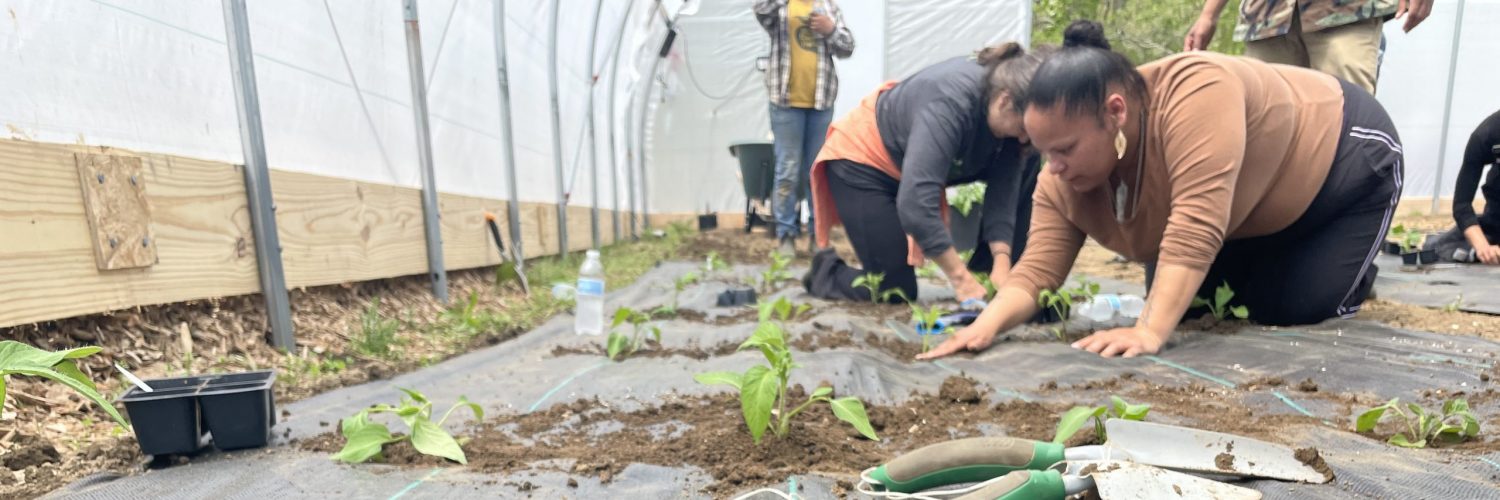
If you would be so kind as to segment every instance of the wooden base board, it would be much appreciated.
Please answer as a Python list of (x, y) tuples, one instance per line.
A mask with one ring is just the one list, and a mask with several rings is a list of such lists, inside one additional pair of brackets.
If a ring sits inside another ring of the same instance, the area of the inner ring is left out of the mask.
[[(0, 327), (110, 311), (123, 308), (260, 292), (241, 167), (217, 162), (97, 147), (0, 140), (0, 208)], [(426, 273), (427, 261), (419, 189), (390, 186), (273, 169), (271, 180), (287, 287), (298, 288)], [(139, 156), (152, 217), (151, 231), (159, 262), (149, 267), (100, 272), (96, 267), (91, 231), (81, 195), (74, 153)], [(487, 210), (506, 222), (509, 205), (504, 201), (442, 193), (439, 198), (445, 266), (451, 271), (501, 263), (483, 216)], [(521, 203), (519, 216), (527, 258), (555, 254), (558, 250), (555, 204)], [(592, 247), (590, 208), (568, 207), (569, 250)], [(625, 215), (601, 209), (599, 217), (601, 245), (615, 242), (611, 217), (621, 220), (621, 236), (629, 236)], [(510, 246), (508, 224), (501, 222), (502, 239)]]

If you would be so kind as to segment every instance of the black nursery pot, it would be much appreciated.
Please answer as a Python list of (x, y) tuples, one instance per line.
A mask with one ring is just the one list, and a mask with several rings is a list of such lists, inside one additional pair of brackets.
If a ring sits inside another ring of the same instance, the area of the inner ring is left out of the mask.
[(276, 373), (272, 370), (145, 380), (154, 391), (148, 393), (134, 386), (119, 400), (124, 404), (143, 454), (152, 455), (183, 454), (196, 452), (203, 447), (205, 433), (209, 434), (217, 448), (227, 450), (264, 446), (269, 440), (270, 430), (276, 423), (272, 389)]
[(700, 231), (707, 231), (715, 229), (718, 227), (717, 213), (711, 213), (697, 216), (698, 222), (698, 227)]
[(272, 387), (275, 377), (274, 370), (259, 371), (221, 375), (210, 381), (198, 394), (199, 403), (215, 446), (222, 450), (262, 447), (268, 443), (271, 427), (276, 424)]
[(201, 448), (204, 428), (197, 401), (197, 391), (211, 378), (196, 376), (149, 380), (145, 382), (155, 390), (149, 393), (133, 387), (119, 399), (124, 404), (143, 454), (150, 455), (182, 454), (195, 452)]
[(1391, 255), (1401, 255), (1401, 248), (1399, 243), (1391, 241), (1385, 241), (1383, 248), (1384, 253)]
[(1418, 265), (1419, 259), (1419, 252), (1413, 252), (1411, 253), (1406, 253), (1400, 254), (1403, 264), (1409, 266), (1413, 266)]
[(716, 306), (721, 307), (737, 307), (743, 305), (752, 305), (757, 303), (757, 296), (756, 291), (752, 288), (745, 288), (743, 289), (733, 289), (722, 292), (717, 296)]
[(1436, 249), (1429, 249), (1427, 250), (1423, 250), (1418, 253), (1418, 258), (1421, 265), (1428, 265), (1437, 263), (1439, 259)]

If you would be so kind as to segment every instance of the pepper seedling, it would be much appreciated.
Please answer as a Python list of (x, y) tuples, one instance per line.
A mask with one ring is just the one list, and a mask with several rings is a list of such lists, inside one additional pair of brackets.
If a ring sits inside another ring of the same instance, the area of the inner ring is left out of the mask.
[(1419, 231), (1410, 230), (1403, 225), (1398, 224), (1389, 231), (1389, 237), (1395, 240), (1399, 246), (1402, 254), (1410, 254), (1418, 251), (1424, 240), (1424, 235)]
[(1105, 442), (1107, 438), (1104, 421), (1109, 418), (1117, 418), (1126, 420), (1143, 421), (1149, 412), (1150, 404), (1130, 404), (1121, 398), (1111, 395), (1111, 405), (1094, 407), (1076, 406), (1067, 411), (1060, 419), (1053, 442), (1060, 444), (1064, 443), (1081, 429), (1090, 418), (1094, 421), (1095, 435), (1099, 442)]
[(932, 306), (925, 310), (914, 304), (908, 304), (912, 311), (912, 320), (922, 341), (922, 353), (930, 351), (931, 337), (948, 333), (953, 329), (946, 327), (940, 329), (936, 326), (944, 311), (937, 306)]
[(879, 440), (871, 425), (863, 403), (856, 397), (834, 398), (832, 387), (820, 386), (809, 395), (808, 400), (787, 412), (788, 382), (792, 370), (797, 367), (787, 346), (783, 325), (787, 320), (797, 317), (808, 309), (807, 305), (794, 306), (783, 297), (776, 301), (763, 303), (759, 306), (760, 322), (752, 336), (740, 346), (740, 350), (753, 348), (761, 350), (768, 365), (754, 365), (742, 373), (724, 371), (701, 373), (694, 376), (697, 382), (707, 385), (723, 384), (735, 387), (739, 392), (743, 417), (754, 441), (757, 445), (769, 427), (778, 438), (788, 435), (791, 419), (815, 403), (827, 403), (836, 417), (850, 424), (864, 436), (872, 440)]
[(769, 269), (761, 273), (762, 289), (762, 293), (769, 293), (772, 288), (783, 281), (792, 279), (792, 276), (787, 269), (791, 261), (791, 257), (774, 251), (770, 255), (771, 263)]
[[(448, 459), (466, 465), (466, 457), (459, 442), (441, 427), (454, 410), (463, 407), (469, 408), (478, 420), (483, 420), (483, 409), (462, 395), (455, 404), (449, 408), (437, 422), (431, 421), (432, 403), (421, 392), (400, 387), (404, 395), (399, 406), (378, 405), (367, 408), (341, 421), (341, 434), (346, 438), (346, 445), (332, 458), (348, 463), (360, 463), (379, 457), (385, 445), (409, 439), (416, 450), (424, 454)], [(370, 421), (369, 416), (378, 413), (395, 413), (411, 429), (407, 435), (393, 436), (385, 424)]]
[(1394, 398), (1384, 404), (1367, 410), (1359, 415), (1356, 420), (1356, 432), (1371, 432), (1390, 410), (1401, 417), (1406, 428), (1406, 432), (1399, 432), (1388, 438), (1387, 443), (1408, 448), (1423, 448), (1430, 444), (1442, 441), (1453, 443), (1477, 437), (1480, 429), (1478, 421), (1472, 413), (1465, 398), (1454, 398), (1446, 401), (1443, 405), (1441, 413), (1429, 411), (1414, 403), (1406, 403), (1404, 412), (1398, 398)]
[(856, 277), (851, 286), (855, 288), (866, 288), (873, 303), (883, 301), (886, 297), (881, 294), (881, 285), (885, 277), (885, 273), (874, 272), (870, 272), (863, 275)]
[(697, 273), (693, 272), (688, 272), (674, 280), (672, 297), (669, 304), (665, 304), (652, 311), (652, 315), (659, 317), (676, 317), (679, 303), (679, 296), (687, 287), (698, 281), (699, 277)]
[(1222, 321), (1230, 315), (1239, 319), (1248, 319), (1248, 310), (1244, 305), (1231, 307), (1227, 304), (1236, 295), (1226, 280), (1222, 285), (1216, 288), (1214, 300), (1211, 302), (1200, 297), (1193, 297), (1192, 307), (1207, 306), (1216, 321)]
[[(612, 321), (610, 333), (606, 341), (606, 348), (609, 360), (617, 360), (621, 354), (628, 356), (635, 353), (643, 344), (648, 331), (659, 344), (661, 337), (660, 328), (651, 323), (651, 315), (644, 312), (634, 310), (627, 307), (621, 307), (616, 310)], [(627, 322), (631, 325), (632, 331), (630, 335), (621, 332), (621, 326)]]

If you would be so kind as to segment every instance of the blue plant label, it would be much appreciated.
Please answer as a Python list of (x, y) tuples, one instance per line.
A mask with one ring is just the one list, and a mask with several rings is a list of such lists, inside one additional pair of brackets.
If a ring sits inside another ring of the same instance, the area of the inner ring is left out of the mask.
[(591, 279), (586, 279), (580, 278), (577, 282), (577, 292), (581, 295), (603, 295), (605, 286), (603, 280)]

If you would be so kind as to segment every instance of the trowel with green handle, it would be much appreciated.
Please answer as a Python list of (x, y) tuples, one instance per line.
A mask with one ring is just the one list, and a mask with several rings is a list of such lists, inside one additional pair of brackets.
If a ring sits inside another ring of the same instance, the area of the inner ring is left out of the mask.
[(1160, 424), (1114, 419), (1105, 422), (1110, 441), (1104, 445), (1067, 448), (1060, 444), (1004, 437), (967, 438), (929, 445), (867, 471), (863, 478), (872, 488), (892, 492), (910, 493), (947, 485), (982, 482), (1019, 470), (1042, 471), (1057, 463), (1097, 460), (1121, 460), (1181, 471), (1226, 476), (1256, 477), (1313, 483), (1325, 483), (1332, 478), (1297, 460), (1291, 448), (1238, 436)]
[(1102, 500), (1153, 500), (1167, 498), (1233, 500), (1258, 500), (1263, 496), (1258, 491), (1149, 466), (1123, 461), (1078, 461), (1066, 463), (1068, 469), (1063, 472), (1053, 469), (1040, 471), (1026, 470), (1013, 471), (957, 499), (962, 500), (1060, 500), (1094, 489)]

